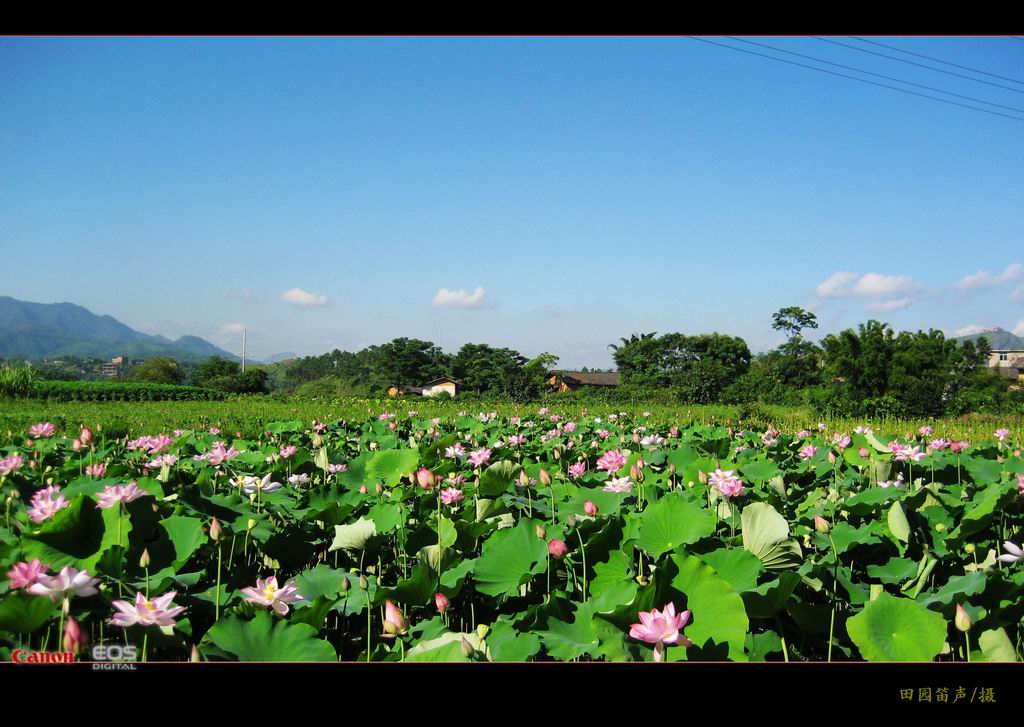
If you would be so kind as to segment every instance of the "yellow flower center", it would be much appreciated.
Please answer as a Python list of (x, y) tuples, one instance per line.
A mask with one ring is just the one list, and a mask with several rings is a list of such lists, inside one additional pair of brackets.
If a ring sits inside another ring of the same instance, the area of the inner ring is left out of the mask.
[(268, 583), (265, 588), (264, 597), (268, 600), (274, 600), (276, 591), (277, 590), (273, 585)]

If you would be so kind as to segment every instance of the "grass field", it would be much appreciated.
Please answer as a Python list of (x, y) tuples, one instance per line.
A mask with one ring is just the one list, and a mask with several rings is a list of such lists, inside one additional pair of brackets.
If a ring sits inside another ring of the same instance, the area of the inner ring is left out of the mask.
[(578, 415), (583, 409), (596, 416), (623, 410), (650, 411), (652, 423), (683, 426), (693, 422), (756, 427), (771, 424), (785, 431), (816, 428), (823, 421), (830, 431), (850, 431), (864, 423), (892, 433), (912, 433), (925, 424), (933, 426), (936, 435), (973, 441), (991, 437), (998, 426), (1016, 430), (1024, 426), (1024, 417), (977, 414), (934, 420), (875, 419), (870, 421), (816, 416), (812, 410), (794, 407), (701, 405), (603, 404), (582, 405), (577, 400), (560, 402), (556, 396), (539, 403), (521, 404), (457, 400), (445, 401), (419, 398), (347, 399), (338, 400), (294, 399), (287, 401), (271, 397), (251, 396), (216, 402), (192, 401), (138, 402), (53, 402), (36, 399), (0, 399), (0, 436), (17, 440), (30, 425), (44, 421), (53, 421), (58, 432), (74, 433), (83, 425), (118, 436), (138, 435), (180, 428), (204, 429), (214, 427), (248, 436), (259, 433), (267, 422), (296, 419), (310, 421), (362, 420), (388, 410), (402, 416), (413, 410), (425, 417), (449, 417), (464, 411), (471, 415), (496, 409), (503, 416), (531, 416), (543, 405), (555, 413)]

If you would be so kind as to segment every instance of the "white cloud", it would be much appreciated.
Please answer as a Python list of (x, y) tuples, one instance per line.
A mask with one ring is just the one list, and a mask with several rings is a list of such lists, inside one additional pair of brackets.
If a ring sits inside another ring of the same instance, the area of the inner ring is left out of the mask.
[(1024, 285), (1020, 285), (1012, 292), (1010, 297), (1011, 301), (1016, 302), (1020, 302), (1024, 301)]
[(1024, 272), (1024, 267), (1019, 263), (1011, 263), (998, 275), (993, 276), (986, 271), (979, 271), (974, 274), (966, 276), (955, 283), (954, 287), (963, 290), (975, 290), (994, 287), (1001, 285), (1016, 279)]
[(482, 307), (488, 303), (485, 288), (478, 286), (472, 293), (468, 293), (464, 290), (450, 290), (446, 288), (441, 288), (435, 295), (432, 300), (432, 306), (441, 308), (445, 307), (452, 308), (478, 308)]
[(909, 295), (901, 298), (870, 304), (866, 306), (866, 310), (877, 312), (886, 312), (898, 310), (902, 310), (912, 304), (913, 300)]
[(308, 292), (300, 288), (294, 288), (287, 291), (281, 295), (281, 300), (294, 305), (305, 307), (316, 307), (328, 305), (328, 298), (324, 295), (319, 295)]
[(904, 276), (891, 276), (874, 273), (867, 273), (854, 285), (854, 293), (859, 296), (870, 297), (886, 297), (905, 291), (913, 286), (914, 282), (911, 278)]
[(971, 324), (955, 330), (956, 337), (972, 335), (983, 332), (987, 330), (984, 326), (973, 324)]
[(830, 298), (843, 297), (849, 294), (848, 285), (858, 278), (859, 274), (852, 272), (837, 272), (816, 287), (818, 295), (824, 298)]
[(1020, 336), (1024, 336), (1024, 318), (1018, 322), (1011, 332), (1015, 335)]
[(244, 323), (238, 322), (233, 322), (222, 325), (219, 330), (221, 334), (228, 335), (234, 335), (241, 334), (246, 327)]

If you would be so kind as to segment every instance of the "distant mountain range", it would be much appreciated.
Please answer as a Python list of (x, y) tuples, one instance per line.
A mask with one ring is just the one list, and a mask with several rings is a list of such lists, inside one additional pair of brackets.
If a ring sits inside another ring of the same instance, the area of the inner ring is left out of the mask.
[(134, 330), (109, 315), (99, 316), (79, 305), (68, 303), (43, 304), (20, 301), (10, 297), (0, 296), (0, 358), (38, 359), (65, 356), (108, 358), (121, 355), (138, 359), (167, 356), (183, 361), (200, 361), (216, 355), (235, 360), (239, 358), (197, 336), (183, 336), (174, 341), (159, 335), (149, 335)]
[(974, 334), (958, 337), (953, 340), (960, 341), (975, 341), (982, 337), (986, 338), (990, 347), (995, 350), (1024, 350), (1024, 337), (1018, 336), (999, 327), (994, 327)]

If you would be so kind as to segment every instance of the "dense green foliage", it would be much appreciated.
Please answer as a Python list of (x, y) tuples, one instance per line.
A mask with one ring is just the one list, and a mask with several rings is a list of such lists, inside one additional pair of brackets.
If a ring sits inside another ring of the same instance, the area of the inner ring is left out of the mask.
[(39, 381), (34, 384), (34, 392), (36, 396), (53, 401), (209, 401), (225, 398), (226, 393), (220, 390), (195, 387), (160, 384), (129, 383), (112, 381)]
[[(72, 622), (91, 644), (133, 645), (143, 660), (337, 661), (1018, 661), (1022, 658), (1024, 473), (1018, 434), (1000, 427), (954, 448), (928, 430), (897, 437), (877, 431), (742, 429), (637, 411), (599, 414), (519, 407), (492, 413), (466, 411), (436, 419), (421, 411), (403, 415), (369, 406), (359, 417), (312, 424), (295, 419), (262, 423), (253, 435), (162, 426), (132, 440), (105, 428), (62, 436), (43, 424), (0, 435), (0, 492), (8, 506), (0, 533), (0, 659), (65, 643)], [(661, 629), (653, 612), (678, 614), (679, 622)], [(423, 402), (439, 409), (456, 402)]]

